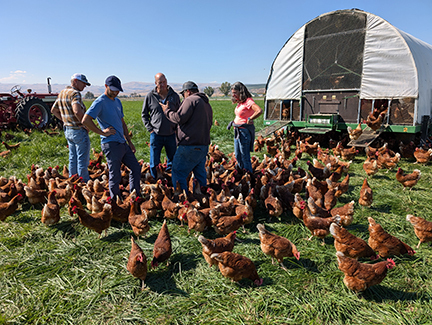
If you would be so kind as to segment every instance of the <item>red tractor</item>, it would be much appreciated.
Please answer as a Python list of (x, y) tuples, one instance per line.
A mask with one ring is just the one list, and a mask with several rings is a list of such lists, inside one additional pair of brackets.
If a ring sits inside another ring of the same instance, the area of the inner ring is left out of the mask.
[(51, 92), (50, 77), (47, 78), (48, 86), (48, 93), (32, 93), (32, 89), (28, 89), (26, 93), (21, 92), (21, 87), (18, 85), (12, 87), (10, 93), (0, 93), (0, 127), (5, 128), (11, 128), (18, 125), (22, 128), (43, 128), (49, 125), (55, 117), (52, 117), (51, 112), (51, 108), (57, 98), (58, 94), (53, 93)]

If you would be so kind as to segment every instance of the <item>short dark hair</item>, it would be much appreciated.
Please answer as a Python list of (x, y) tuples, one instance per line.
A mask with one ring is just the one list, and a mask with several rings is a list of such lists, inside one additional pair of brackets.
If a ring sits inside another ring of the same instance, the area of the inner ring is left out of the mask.
[(247, 99), (252, 97), (251, 93), (249, 92), (247, 88), (243, 83), (239, 82), (236, 82), (230, 86), (232, 91), (233, 89), (239, 92), (239, 102), (242, 103), (246, 101)]

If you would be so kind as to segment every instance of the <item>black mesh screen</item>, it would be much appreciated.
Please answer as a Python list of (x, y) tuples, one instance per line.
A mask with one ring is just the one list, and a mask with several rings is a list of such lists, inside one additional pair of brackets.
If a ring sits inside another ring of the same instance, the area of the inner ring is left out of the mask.
[(305, 34), (303, 84), (303, 90), (350, 89), (360, 88), (366, 27), (366, 14), (358, 12), (345, 11), (323, 16), (316, 19), (307, 24)]

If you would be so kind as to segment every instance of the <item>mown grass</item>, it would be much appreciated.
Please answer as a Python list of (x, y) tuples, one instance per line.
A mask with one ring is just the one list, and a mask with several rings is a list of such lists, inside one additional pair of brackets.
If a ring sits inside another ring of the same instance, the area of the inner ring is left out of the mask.
[[(209, 268), (201, 254), (201, 246), (194, 235), (174, 221), (168, 222), (174, 251), (169, 263), (149, 272), (146, 281), (147, 289), (141, 293), (139, 281), (126, 272), (126, 263), (130, 248), (131, 228), (114, 223), (108, 231), (108, 236), (99, 240), (97, 234), (84, 227), (63, 208), (61, 223), (48, 228), (40, 222), (40, 209), (24, 203), (20, 210), (0, 224), (0, 324), (422, 324), (431, 323), (432, 258), (430, 245), (422, 244), (414, 256), (394, 257), (397, 267), (389, 271), (387, 278), (380, 284), (360, 294), (353, 293), (344, 286), (342, 272), (338, 270), (332, 238), (328, 236), (324, 247), (318, 239), (303, 240), (310, 235), (309, 230), (290, 213), (286, 213), (278, 220), (267, 223), (268, 216), (263, 208), (257, 208), (254, 223), (246, 226), (248, 233), (238, 232), (238, 238), (243, 241), (236, 244), (234, 251), (251, 258), (264, 281), (262, 287), (256, 287), (246, 279), (237, 284), (222, 277), (215, 268)], [(395, 171), (381, 171), (368, 181), (374, 192), (374, 203), (371, 209), (356, 206), (354, 221), (348, 230), (364, 239), (368, 238), (367, 217), (372, 216), (388, 231), (414, 247), (418, 241), (411, 226), (405, 219), (407, 213), (411, 213), (431, 220), (431, 166), (415, 166), (411, 161), (401, 160), (400, 166), (408, 171), (418, 168), (422, 170), (422, 179), (412, 191), (402, 191), (401, 185), (395, 181)], [(30, 137), (21, 132), (11, 132), (17, 137), (12, 142), (22, 142), (18, 151), (0, 162), (0, 175), (7, 177), (15, 175), (25, 181), (32, 162), (43, 167), (68, 164), (66, 142), (63, 136), (51, 137), (43, 133), (33, 132)], [(270, 258), (261, 253), (256, 225), (265, 222), (267, 229), (292, 240), (301, 252), (300, 261), (285, 259), (287, 272), (272, 264)], [(212, 140), (226, 153), (233, 151), (233, 132), (224, 128), (233, 117), (233, 105), (228, 101), (212, 101), (215, 116), (221, 126), (212, 128)], [(141, 121), (141, 102), (125, 102), (125, 120), (132, 129), (137, 158), (148, 161), (149, 151), (146, 142), (150, 139)], [(339, 205), (358, 199), (360, 188), (365, 175), (362, 169), (363, 156), (358, 156), (350, 169), (350, 190), (339, 199)], [(162, 217), (151, 220), (151, 228), (147, 238), (137, 240), (149, 260), (152, 255), (153, 245), (162, 223)], [(99, 137), (92, 133), (91, 145), (99, 151)], [(212, 229), (203, 234), (211, 239), (217, 237)], [(304, 157), (299, 164), (306, 169), (306, 161), (311, 157)], [(262, 120), (258, 120), (258, 128), (262, 127)]]

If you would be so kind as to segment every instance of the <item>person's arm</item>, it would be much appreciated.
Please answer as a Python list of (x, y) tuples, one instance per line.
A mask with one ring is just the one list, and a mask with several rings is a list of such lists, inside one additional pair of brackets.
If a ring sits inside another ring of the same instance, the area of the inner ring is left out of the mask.
[[(72, 109), (75, 115), (79, 121), (82, 121), (83, 117), (84, 117), (85, 111), (81, 104), (79, 103), (75, 103), (73, 104), (72, 105)], [(84, 129), (85, 127), (88, 131), (88, 129), (84, 124)]]
[(85, 126), (90, 130), (100, 135), (105, 136), (107, 137), (116, 133), (115, 129), (112, 127), (107, 128), (103, 130), (97, 127), (93, 120), (95, 120), (90, 115), (86, 114), (84, 114), (84, 116), (82, 120), (81, 119), (81, 123)]
[(53, 105), (51, 109), (51, 113), (58, 119), (61, 121), (62, 121), (62, 119), (58, 105), (58, 103), (59, 99), (57, 99)]
[(133, 153), (137, 152), (136, 151), (136, 149), (133, 144), (129, 135), (128, 127), (127, 126), (123, 118), (122, 119), (123, 130), (124, 136), (130, 147)]
[(153, 132), (153, 128), (150, 122), (150, 99), (147, 95), (143, 103), (142, 116), (142, 120), (145, 126), (149, 133), (151, 133)]
[(258, 106), (255, 102), (251, 107), (254, 111), (254, 112), (252, 116), (248, 118), (248, 123), (246, 124), (253, 124), (252, 120), (256, 119), (257, 118), (262, 114), (262, 110), (259, 105)]
[(192, 103), (186, 99), (185, 100), (177, 111), (174, 111), (169, 108), (169, 101), (165, 104), (160, 103), (164, 113), (168, 120), (174, 123), (179, 124), (183, 124), (187, 122), (192, 115), (194, 110)]

